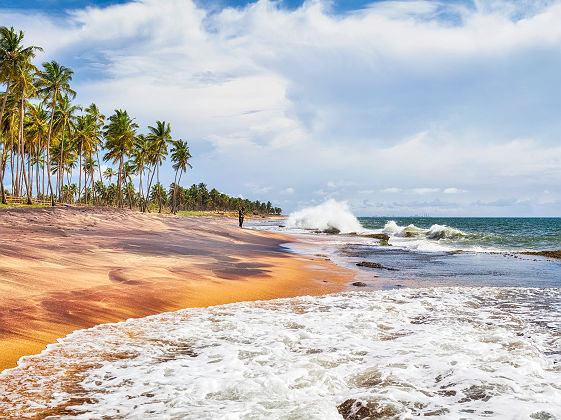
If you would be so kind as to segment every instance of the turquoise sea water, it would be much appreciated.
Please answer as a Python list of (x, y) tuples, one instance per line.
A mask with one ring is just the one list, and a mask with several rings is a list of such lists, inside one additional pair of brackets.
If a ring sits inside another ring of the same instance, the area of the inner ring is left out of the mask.
[(409, 227), (410, 237), (424, 237), (427, 233), (414, 229), (430, 230), (433, 225), (444, 226), (451, 228), (449, 232), (445, 232), (441, 237), (428, 238), (438, 240), (442, 244), (457, 245), (459, 249), (470, 247), (492, 248), (508, 250), (522, 249), (527, 250), (556, 250), (561, 249), (561, 218), (399, 218), (377, 217), (363, 217), (358, 220), (367, 229), (383, 229), (392, 219), (397, 225), (405, 228)]

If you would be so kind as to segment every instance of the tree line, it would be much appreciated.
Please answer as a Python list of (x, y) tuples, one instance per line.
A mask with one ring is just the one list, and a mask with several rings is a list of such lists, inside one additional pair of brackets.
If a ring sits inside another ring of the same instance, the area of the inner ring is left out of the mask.
[[(28, 204), (33, 204), (33, 198), (48, 201), (54, 206), (57, 202), (136, 207), (145, 212), (156, 205), (160, 213), (163, 206), (169, 206), (174, 213), (180, 210), (232, 210), (244, 206), (247, 211), (266, 213), (280, 213), (281, 209), (272, 207), (271, 203), (252, 202), (220, 193), (215, 189), (208, 191), (205, 184), (194, 185), (187, 189), (180, 186), (183, 175), (192, 167), (190, 163), (191, 155), (187, 141), (173, 139), (169, 122), (158, 121), (152, 126), (148, 126), (145, 134), (138, 133), (139, 127), (126, 110), (116, 109), (107, 119), (93, 102), (86, 109), (72, 103), (77, 94), (71, 87), (73, 71), (55, 61), (44, 62), (40, 69), (31, 62), (42, 47), (23, 45), (24, 32), (2, 26), (0, 30), (0, 83), (5, 86), (0, 109), (0, 199), (3, 204), (7, 204), (6, 195), (26, 198)], [(175, 174), (173, 183), (167, 191), (160, 183), (160, 169), (169, 154)], [(5, 191), (4, 182), (7, 172), (11, 177), (11, 191)], [(112, 166), (102, 172), (101, 159)], [(78, 171), (77, 184), (74, 175), (77, 167)], [(134, 184), (133, 177), (138, 180), (138, 185)]]

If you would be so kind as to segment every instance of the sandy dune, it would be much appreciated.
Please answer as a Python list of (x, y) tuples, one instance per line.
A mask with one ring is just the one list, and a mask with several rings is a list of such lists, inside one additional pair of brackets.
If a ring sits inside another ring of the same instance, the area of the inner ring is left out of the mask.
[(46, 345), (76, 329), (188, 307), (205, 306), (239, 301), (322, 294), (342, 290), (355, 274), (320, 259), (296, 258), (279, 246), (290, 239), (276, 234), (239, 229), (234, 220), (224, 219), (147, 214), (111, 209), (37, 208), (33, 209), (0, 209), (0, 370), (14, 366), (21, 356), (40, 352)]

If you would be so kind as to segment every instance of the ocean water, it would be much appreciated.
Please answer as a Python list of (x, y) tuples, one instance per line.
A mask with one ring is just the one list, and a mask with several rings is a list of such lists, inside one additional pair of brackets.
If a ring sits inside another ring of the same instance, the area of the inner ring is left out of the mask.
[[(348, 292), (323, 296), (240, 303), (197, 309), (187, 309), (74, 332), (38, 355), (20, 359), (18, 367), (0, 373), (0, 418), (157, 419), (409, 419), (419, 417), (443, 419), (561, 419), (561, 260), (517, 254), (521, 251), (561, 249), (561, 219), (429, 219), (355, 218), (344, 203), (332, 202), (296, 213), (281, 221), (247, 221), (250, 228), (286, 232), (299, 240), (286, 248), (305, 254), (325, 256), (340, 265), (357, 268), (366, 287), (350, 287)], [(389, 234), (388, 245), (367, 235)], [(380, 264), (383, 268), (356, 267), (361, 262)], [(336, 228), (341, 234), (325, 234), (320, 231)]]

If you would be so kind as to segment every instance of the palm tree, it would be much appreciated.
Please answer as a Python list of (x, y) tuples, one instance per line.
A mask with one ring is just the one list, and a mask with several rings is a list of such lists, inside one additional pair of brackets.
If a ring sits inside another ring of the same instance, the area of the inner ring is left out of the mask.
[(56, 105), (63, 95), (70, 95), (73, 99), (76, 95), (76, 92), (70, 88), (70, 82), (72, 79), (73, 72), (71, 69), (61, 65), (54, 61), (42, 63), (44, 70), (39, 73), (38, 85), (38, 93), (43, 96), (46, 101), (50, 100), (51, 114), (47, 138), (47, 171), (49, 175), (48, 182), (51, 198), (52, 207), (55, 203), (50, 175), (51, 173), (50, 164), (50, 149), (52, 130), (55, 112), (57, 107)]
[(84, 155), (91, 158), (91, 153), (97, 145), (97, 137), (95, 121), (91, 115), (87, 114), (86, 115), (78, 116), (76, 122), (76, 127), (74, 141), (74, 145), (78, 150), (80, 170), (79, 173), (78, 195), (79, 201), (82, 193), (81, 185), (82, 175), (82, 158)]
[(7, 98), (10, 91), (10, 87), (18, 73), (18, 68), (22, 68), (22, 63), (30, 63), (30, 60), (35, 57), (36, 51), (42, 51), (42, 47), (34, 46), (24, 47), (22, 44), (24, 36), (23, 31), (16, 32), (13, 27), (8, 28), (4, 26), (0, 26), (0, 83), (6, 84), (6, 90), (4, 95), (0, 112), (0, 119), (2, 119), (4, 114)]
[(47, 136), (48, 126), (48, 114), (42, 106), (42, 104), (36, 105), (29, 103), (27, 116), (25, 124), (28, 140), (35, 145), (35, 151), (36, 149), (34, 165), (36, 165), (37, 187), (37, 193), (39, 196), (39, 167), (43, 170), (42, 178), (43, 183), (40, 195), (44, 195), (45, 191), (45, 155), (43, 152), (43, 144)]
[(140, 134), (134, 139), (134, 143), (132, 153), (133, 162), (134, 168), (139, 177), (138, 188), (140, 195), (141, 205), (142, 211), (146, 211), (146, 204), (144, 196), (144, 192), (142, 184), (142, 176), (144, 173), (144, 166), (149, 163), (148, 159), (150, 156), (150, 142), (146, 138), (145, 134)]
[(0, 145), (2, 145), (2, 149), (0, 151), (0, 196), (2, 204), (8, 204), (5, 196), (4, 181), (5, 167), (6, 169), (8, 154), (6, 148), (6, 144), (4, 140), (3, 136), (0, 136)]
[(63, 158), (65, 150), (65, 142), (66, 138), (71, 139), (73, 130), (75, 129), (76, 116), (73, 114), (82, 109), (78, 106), (71, 105), (70, 99), (67, 94), (60, 98), (55, 114), (54, 128), (61, 134), (59, 141), (61, 145), (60, 152), (60, 159), (59, 164), (62, 165), (62, 171), (59, 171), (59, 180), (57, 183), (59, 190), (59, 200), (61, 200), (61, 192), (64, 185), (64, 177), (63, 179), (65, 161)]
[[(102, 130), (104, 125), (105, 117), (100, 111), (96, 104), (92, 103), (90, 106), (85, 109), (86, 113), (94, 119), (95, 123), (95, 146), (93, 150), (96, 154), (96, 158), (98, 162), (100, 162), (99, 155), (99, 149), (103, 148), (102, 137)], [(101, 171), (101, 165), (98, 165), (100, 181), (103, 186), (103, 179)]]
[(110, 184), (111, 184), (111, 180), (115, 173), (113, 169), (109, 167), (109, 168), (106, 169), (103, 174), (106, 179), (108, 179)]
[[(154, 167), (154, 171), (152, 174), (152, 178), (148, 187), (148, 191), (150, 191), (150, 185), (153, 179), (154, 173), (157, 173), (157, 182), (159, 185), (159, 168), (167, 155), (167, 143), (171, 141), (171, 133), (170, 124), (163, 121), (156, 121), (156, 127), (150, 126), (148, 127), (149, 131), (147, 138), (151, 144), (150, 162)], [(159, 213), (161, 213), (162, 207), (161, 187), (158, 191)]]
[(129, 209), (132, 209), (132, 203), (131, 188), (134, 193), (134, 187), (132, 184), (132, 175), (134, 175), (136, 170), (134, 163), (130, 161), (126, 161), (123, 166), (123, 172), (122, 176), (125, 186), (125, 191), (127, 192), (127, 196), (129, 203)]
[(21, 60), (12, 74), (13, 88), (19, 103), (19, 119), (18, 142), (18, 167), (17, 174), (19, 174), (19, 165), (21, 159), (21, 168), (26, 190), (27, 200), (27, 204), (32, 204), (31, 195), (30, 183), (27, 176), (25, 168), (25, 153), (24, 130), (25, 109), (27, 104), (27, 97), (33, 97), (36, 93), (36, 89), (34, 83), (34, 71), (37, 69), (28, 61)]
[[(180, 140), (171, 142), (174, 146), (171, 151), (171, 160), (174, 162), (173, 167), (176, 170), (175, 177), (173, 195), (172, 211), (175, 213), (177, 212), (177, 202), (176, 200), (178, 183), (180, 183), (181, 179), (182, 173), (186, 171), (187, 167), (192, 168), (192, 166), (189, 162), (189, 159), (193, 156), (191, 156), (187, 142), (180, 139)], [(178, 177), (178, 171), (179, 173), (179, 180)]]
[(136, 131), (138, 126), (128, 114), (127, 112), (119, 109), (114, 114), (109, 117), (109, 123), (105, 127), (105, 135), (106, 139), (105, 148), (109, 150), (104, 157), (104, 161), (113, 160), (113, 164), (119, 162), (117, 189), (118, 206), (122, 208), (121, 176), (122, 176), (124, 160), (125, 156), (129, 156), (132, 149)]

